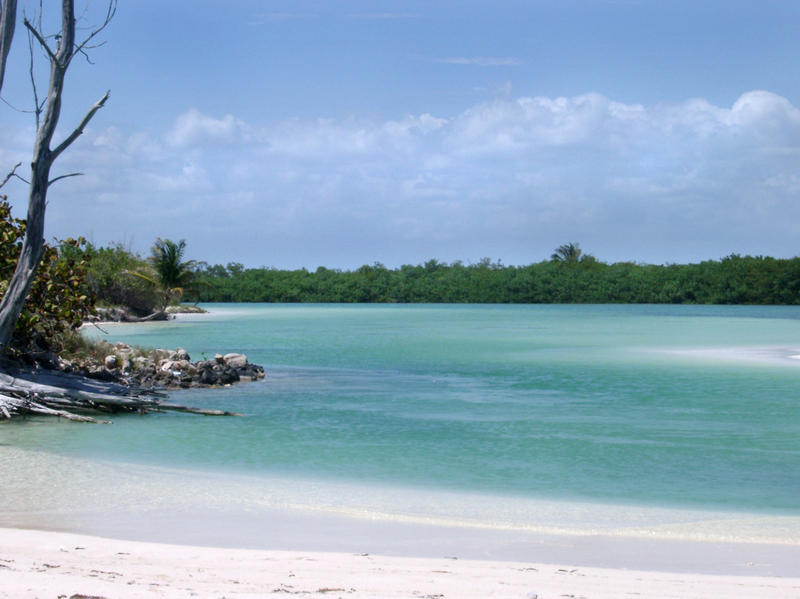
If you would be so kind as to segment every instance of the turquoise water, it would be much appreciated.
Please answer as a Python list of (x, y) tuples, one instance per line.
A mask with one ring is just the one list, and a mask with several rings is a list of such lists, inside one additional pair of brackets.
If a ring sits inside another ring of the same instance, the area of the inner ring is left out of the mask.
[(179, 414), (115, 416), (113, 426), (88, 426), (42, 418), (0, 427), (2, 446), (73, 458), (259, 477), (263, 480), (308, 481), (342, 486), (341, 502), (355, 501), (356, 489), (387, 488), (526, 500), (588, 502), (670, 509), (728, 510), (800, 517), (800, 360), (790, 356), (800, 353), (800, 307), (335, 305), (209, 305), (208, 315), (187, 315), (174, 322), (105, 326), (110, 338), (144, 346), (187, 348), (194, 360), (220, 352), (242, 352), (268, 370), (267, 380), (219, 389), (172, 392), (173, 401), (245, 413), (247, 418), (208, 418)]
[[(109, 339), (153, 347), (186, 348), (195, 359), (234, 350), (267, 367), (267, 380), (221, 388), (171, 392), (172, 401), (245, 413), (247, 418), (209, 418), (186, 414), (116, 415), (112, 425), (87, 425), (39, 417), (0, 425), (0, 526), (56, 528), (115, 537), (216, 545), (382, 552), (437, 552), (457, 537), (482, 557), (493, 538), (497, 555), (530, 558), (548, 535), (655, 540), (767, 543), (794, 548), (800, 540), (800, 307), (337, 305), (221, 305), (208, 305), (211, 312), (164, 323), (105, 325)], [(548, 548), (571, 543), (555, 539)]]

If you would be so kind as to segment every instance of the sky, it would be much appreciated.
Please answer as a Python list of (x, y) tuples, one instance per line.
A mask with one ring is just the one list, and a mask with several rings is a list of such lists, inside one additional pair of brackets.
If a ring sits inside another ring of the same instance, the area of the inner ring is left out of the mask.
[[(390, 267), (430, 260), (476, 262), (484, 258), (520, 265), (546, 260), (557, 246), (571, 241), (604, 262), (687, 263), (740, 254), (796, 257), (800, 238), (800, 4), (795, 0), (497, 0), (493, 1), (305, 0), (121, 0), (116, 15), (87, 61), (77, 57), (68, 72), (59, 137), (65, 136), (108, 88), (112, 96), (78, 141), (56, 161), (52, 175), (79, 171), (85, 175), (56, 182), (49, 191), (46, 224), (47, 239), (84, 236), (97, 245), (119, 243), (145, 256), (156, 237), (187, 240), (187, 257), (220, 265), (236, 261), (250, 267), (351, 269), (378, 261)], [(23, 27), (18, 26), (0, 103), (0, 172), (30, 161), (34, 131), (30, 83), (28, 46)], [(79, 0), (79, 36), (101, 21), (105, 0)], [(14, 179), (3, 188), (19, 217), (25, 215), (26, 185)], [(56, 3), (45, 2), (44, 28), (49, 34), (57, 31)], [(20, 14), (35, 15), (39, 2), (20, 0)], [(38, 60), (39, 92), (46, 87), (47, 65)]]

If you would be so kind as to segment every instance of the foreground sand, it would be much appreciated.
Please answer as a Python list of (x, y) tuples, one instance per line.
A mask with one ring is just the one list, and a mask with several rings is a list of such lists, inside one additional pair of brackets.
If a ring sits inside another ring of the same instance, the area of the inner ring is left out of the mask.
[(123, 541), (64, 533), (10, 529), (0, 529), (0, 598), (103, 597), (109, 599), (132, 597), (179, 597), (248, 598), (297, 595), (302, 597), (463, 599), (494, 597), (532, 599), (581, 598), (590, 599), (617, 599), (627, 597), (680, 598), (800, 598), (800, 578), (739, 577), (635, 571), (523, 563), (461, 560), (444, 558), (409, 558), (329, 553), (221, 549)]

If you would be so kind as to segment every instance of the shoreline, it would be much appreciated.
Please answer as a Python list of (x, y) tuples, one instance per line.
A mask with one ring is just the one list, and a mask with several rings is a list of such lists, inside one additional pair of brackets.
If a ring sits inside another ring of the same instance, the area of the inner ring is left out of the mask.
[(572, 566), (567, 563), (467, 560), (449, 556), (435, 558), (393, 557), (362, 553), (229, 549), (126, 541), (68, 533), (0, 528), (0, 598), (21, 599), (45, 596), (142, 597), (262, 597), (272, 594), (295, 594), (311, 597), (391, 598), (396, 597), (457, 597), (463, 599), (493, 597), (514, 597), (542, 599), (570, 596), (597, 599), (617, 599), (622, 596), (742, 599), (756, 597), (764, 599), (796, 597), (800, 594), (800, 578), (744, 575), (716, 575)]
[(353, 483), (186, 470), (58, 456), (40, 451), (0, 447), (0, 504), (0, 527), (52, 531), (141, 542), (254, 551), (295, 551), (351, 554), (366, 553), (404, 558), (440, 559), (444, 557), (499, 562), (561, 563), (583, 568), (630, 569), (698, 575), (800, 577), (796, 558), (800, 544), (798, 516), (660, 509), (653, 507), (550, 501), (364, 485)]

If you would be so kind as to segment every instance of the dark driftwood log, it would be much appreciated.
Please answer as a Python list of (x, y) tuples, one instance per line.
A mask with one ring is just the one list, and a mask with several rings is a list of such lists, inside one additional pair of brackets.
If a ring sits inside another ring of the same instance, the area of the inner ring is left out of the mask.
[(16, 415), (29, 414), (38, 414), (56, 416), (83, 422), (109, 422), (78, 414), (74, 412), (102, 412), (109, 413), (124, 412), (177, 411), (212, 416), (242, 416), (231, 412), (197, 408), (161, 402), (163, 394), (148, 390), (127, 387), (118, 383), (99, 381), (75, 375), (54, 371), (26, 370), (9, 368), (7, 373), (0, 372), (0, 416), (9, 419)]
[(233, 412), (198, 408), (160, 402), (157, 407), (161, 410), (176, 411), (212, 416), (242, 416), (244, 415)]

